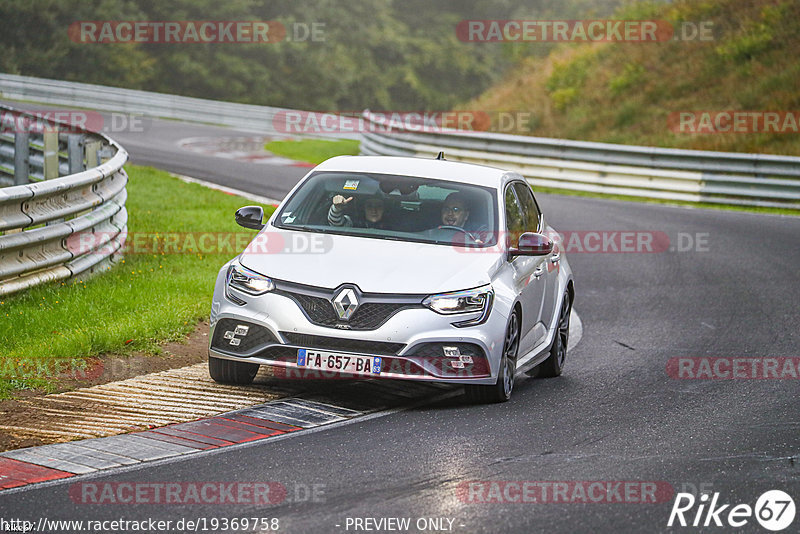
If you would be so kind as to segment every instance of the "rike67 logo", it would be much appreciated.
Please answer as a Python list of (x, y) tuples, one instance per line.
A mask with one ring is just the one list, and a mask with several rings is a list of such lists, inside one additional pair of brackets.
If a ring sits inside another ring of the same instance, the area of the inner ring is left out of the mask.
[(742, 527), (749, 524), (754, 517), (763, 528), (775, 532), (784, 530), (792, 524), (795, 518), (796, 510), (795, 504), (791, 496), (780, 490), (769, 490), (757, 498), (754, 508), (748, 504), (739, 504), (735, 505), (719, 503), (720, 494), (716, 491), (711, 497), (707, 494), (703, 494), (696, 498), (692, 493), (678, 493), (670, 514), (667, 526), (718, 527)]

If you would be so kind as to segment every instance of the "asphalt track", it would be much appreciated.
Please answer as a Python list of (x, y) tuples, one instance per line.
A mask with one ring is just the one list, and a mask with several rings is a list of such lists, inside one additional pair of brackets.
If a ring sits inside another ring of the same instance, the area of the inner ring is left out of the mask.
[[(355, 532), (354, 518), (411, 518), (412, 533), (419, 518), (452, 518), (451, 532), (699, 532), (698, 527), (666, 527), (675, 493), (658, 503), (515, 502), (469, 503), (459, 491), (467, 481), (649, 481), (668, 484), (674, 492), (699, 488), (719, 493), (719, 504), (754, 504), (759, 495), (775, 488), (789, 493), (800, 508), (800, 382), (796, 379), (701, 380), (672, 378), (667, 371), (669, 359), (689, 357), (763, 358), (800, 356), (798, 303), (800, 299), (800, 218), (693, 209), (551, 195), (537, 195), (547, 218), (559, 231), (656, 232), (670, 239), (662, 252), (567, 252), (576, 279), (576, 303), (583, 321), (583, 341), (570, 353), (564, 376), (556, 379), (518, 379), (512, 401), (499, 405), (469, 405), (459, 396), (275, 439), (83, 478), (93, 482), (277, 481), (288, 489), (287, 499), (275, 505), (90, 505), (73, 503), (67, 492), (76, 479), (0, 495), (0, 518), (101, 519), (279, 517), (281, 532)], [(147, 136), (116, 136), (130, 152), (134, 163), (149, 164), (264, 196), (280, 197), (307, 169), (236, 161), (210, 156), (202, 161), (174, 144), (184, 138), (232, 134), (229, 130), (155, 120)], [(744, 528), (708, 527), (705, 532), (767, 532), (751, 517)], [(784, 532), (798, 532), (800, 517)], [(311, 487), (318, 488), (317, 499), (307, 498)]]

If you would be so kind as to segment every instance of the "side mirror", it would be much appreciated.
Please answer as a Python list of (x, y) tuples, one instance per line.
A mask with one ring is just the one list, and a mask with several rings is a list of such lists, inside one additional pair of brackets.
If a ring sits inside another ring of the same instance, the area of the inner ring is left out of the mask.
[(256, 206), (246, 206), (237, 210), (235, 214), (235, 220), (240, 226), (251, 229), (260, 230), (264, 228), (263, 217), (264, 216), (262, 207)]
[(509, 257), (520, 256), (541, 256), (549, 254), (553, 251), (554, 246), (552, 240), (546, 236), (542, 234), (530, 232), (526, 232), (520, 235), (517, 247), (509, 249)]

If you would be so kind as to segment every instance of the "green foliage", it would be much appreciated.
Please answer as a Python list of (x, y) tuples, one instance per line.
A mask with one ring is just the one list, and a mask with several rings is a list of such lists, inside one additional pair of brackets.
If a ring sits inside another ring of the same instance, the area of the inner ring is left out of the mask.
[[(0, 5), (0, 72), (78, 81), (246, 103), (320, 110), (360, 111), (367, 107), (376, 110), (447, 110), (474, 97), (495, 83), (518, 57), (549, 52), (553, 44), (527, 43), (508, 44), (459, 42), (455, 26), (464, 19), (545, 18), (577, 18), (591, 12), (607, 15), (622, 0), (570, 0), (557, 5), (541, 0), (445, 0), (433, 3), (427, 0), (310, 0), (277, 2), (273, 0), (175, 0), (168, 2), (145, 0), (4, 0)], [(291, 39), (266, 44), (180, 43), (90, 44), (71, 41), (68, 34), (69, 25), (77, 21), (121, 21), (125, 20), (158, 21), (185, 20), (235, 21), (240, 20), (278, 21), (284, 25)], [(306, 25), (321, 23), (322, 41), (299, 40)]]
[(645, 69), (641, 64), (635, 63), (628, 63), (623, 68), (622, 72), (617, 76), (610, 79), (608, 86), (610, 93), (615, 96), (620, 96), (639, 85), (645, 78)]
[(129, 1), (107, 2), (87, 2), (83, 0), (5, 0), (0, 7), (0, 48), (4, 51), (0, 56), (0, 71), (14, 73), (119, 86), (139, 87), (154, 75), (153, 61), (139, 44), (109, 44), (103, 45), (78, 43), (71, 40), (68, 30), (72, 23), (82, 20), (135, 20), (147, 17)]
[(588, 49), (567, 61), (556, 63), (550, 76), (546, 81), (545, 86), (551, 97), (556, 108), (563, 111), (577, 99), (589, 75), (589, 69), (593, 66), (595, 54), (593, 50)]
[(640, 102), (636, 101), (636, 99), (632, 99), (622, 104), (616, 111), (615, 126), (618, 128), (623, 128), (632, 124), (638, 119), (643, 108)]
[[(675, 131), (669, 118), (682, 111), (693, 110), (723, 111), (727, 110), (796, 112), (800, 104), (800, 65), (796, 59), (800, 46), (800, 3), (796, 0), (675, 0), (671, 2), (631, 2), (611, 18), (668, 21), (687, 40), (671, 39), (654, 43), (629, 43), (563, 44), (547, 58), (533, 58), (522, 64), (519, 71), (476, 100), (485, 109), (526, 109), (541, 117), (536, 129), (527, 135), (653, 146), (725, 151), (782, 154), (800, 154), (800, 139), (793, 131), (742, 133), (696, 133)], [(540, 72), (551, 72), (543, 81)]]
[(763, 6), (758, 17), (746, 18), (740, 21), (737, 27), (732, 28), (731, 36), (726, 35), (716, 50), (719, 56), (733, 63), (743, 63), (758, 57), (775, 48), (776, 42), (796, 36), (797, 3), (790, 0), (785, 0), (780, 2)]
[(551, 75), (546, 82), (546, 87), (549, 91), (553, 91), (570, 88), (579, 89), (584, 83), (589, 73), (589, 68), (593, 66), (595, 54), (591, 49), (584, 52), (567, 61), (556, 64)]
[(716, 48), (717, 53), (722, 57), (728, 60), (738, 63), (750, 60), (760, 53), (768, 49), (773, 39), (771, 28), (765, 24), (758, 24), (749, 28), (741, 34), (733, 38), (729, 38)]
[(578, 98), (578, 89), (574, 87), (570, 87), (566, 88), (555, 89), (550, 95), (555, 108), (560, 111), (564, 111)]

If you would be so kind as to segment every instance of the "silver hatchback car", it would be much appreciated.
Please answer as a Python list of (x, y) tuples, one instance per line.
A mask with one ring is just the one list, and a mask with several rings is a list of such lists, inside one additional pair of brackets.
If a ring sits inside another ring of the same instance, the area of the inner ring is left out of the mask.
[(269, 365), (287, 377), (361, 377), (422, 380), (463, 384), (469, 399), (479, 402), (502, 402), (511, 397), (515, 374), (523, 372), (546, 377), (560, 376), (565, 362), (574, 290), (572, 273), (554, 230), (547, 225), (528, 183), (517, 173), (485, 166), (435, 159), (395, 157), (343, 156), (330, 159), (311, 170), (286, 197), (265, 224), (260, 206), (238, 209), (235, 220), (243, 227), (260, 230), (245, 251), (222, 267), (217, 277), (210, 319), (209, 372), (214, 381), (246, 385), (254, 379), (260, 365)]

